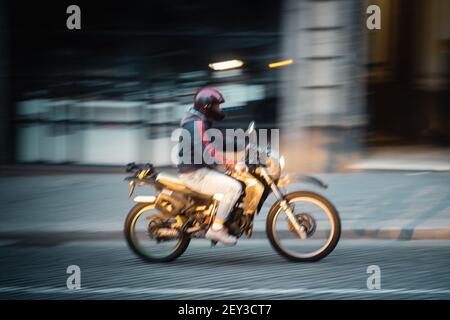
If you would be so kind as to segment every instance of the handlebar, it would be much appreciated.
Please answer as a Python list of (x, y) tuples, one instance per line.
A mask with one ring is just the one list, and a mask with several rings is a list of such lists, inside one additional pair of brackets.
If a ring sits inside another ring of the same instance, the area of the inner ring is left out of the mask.
[(130, 176), (125, 178), (126, 181), (139, 181), (149, 183), (154, 183), (157, 175), (158, 175), (158, 173), (155, 169), (153, 165), (149, 163), (143, 164), (135, 164), (133, 161), (132, 163), (128, 163), (126, 166), (126, 172), (135, 172)]
[(133, 162), (126, 164), (126, 172), (138, 171), (150, 169), (150, 171), (154, 171), (154, 167), (151, 163), (141, 164), (136, 164)]

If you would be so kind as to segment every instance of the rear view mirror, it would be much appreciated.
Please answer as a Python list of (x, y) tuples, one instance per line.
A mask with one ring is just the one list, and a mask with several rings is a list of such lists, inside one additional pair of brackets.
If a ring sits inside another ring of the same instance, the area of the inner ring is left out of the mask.
[(253, 121), (251, 122), (250, 123), (248, 127), (247, 132), (248, 133), (250, 134), (254, 131), (255, 127), (255, 122)]

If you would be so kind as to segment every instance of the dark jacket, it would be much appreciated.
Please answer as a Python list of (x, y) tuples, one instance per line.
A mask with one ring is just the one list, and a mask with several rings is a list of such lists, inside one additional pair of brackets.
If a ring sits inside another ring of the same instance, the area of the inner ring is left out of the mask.
[[(222, 152), (216, 150), (209, 141), (209, 140), (205, 131), (211, 128), (211, 122), (207, 119), (205, 115), (194, 109), (190, 108), (183, 119), (181, 121), (180, 126), (189, 132), (190, 136), (190, 155), (188, 163), (183, 163), (181, 160), (178, 166), (179, 172), (187, 172), (206, 167), (213, 167), (214, 165), (205, 163), (203, 154), (207, 152), (209, 157), (213, 157), (217, 164), (229, 164)], [(182, 149), (178, 152), (182, 160), (183, 158), (183, 151)], [(194, 158), (201, 159), (201, 163), (195, 163)], [(195, 137), (199, 137), (196, 142)]]

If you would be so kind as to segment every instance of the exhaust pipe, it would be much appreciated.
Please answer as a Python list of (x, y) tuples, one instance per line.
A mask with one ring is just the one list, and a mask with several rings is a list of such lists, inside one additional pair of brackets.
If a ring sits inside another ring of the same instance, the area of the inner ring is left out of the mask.
[(155, 231), (153, 235), (156, 238), (175, 239), (180, 237), (180, 233), (179, 231), (175, 229), (165, 228), (160, 228), (156, 230)]

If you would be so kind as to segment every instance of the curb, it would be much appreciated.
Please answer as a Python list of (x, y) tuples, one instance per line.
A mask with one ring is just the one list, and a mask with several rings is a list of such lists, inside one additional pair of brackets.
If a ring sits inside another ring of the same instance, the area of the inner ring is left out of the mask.
[[(4, 232), (0, 232), (0, 241), (12, 241), (11, 245), (36, 246), (53, 246), (74, 241), (97, 241), (120, 240), (124, 240), (123, 231), (115, 231), (57, 231), (31, 232), (22, 231), (18, 232), (12, 231)], [(371, 229), (354, 229), (352, 230), (342, 230), (341, 235), (341, 239), (351, 239), (394, 240), (410, 241), (413, 240), (450, 240), (450, 229), (393, 229), (385, 230), (381, 229), (377, 230)], [(255, 230), (250, 239), (267, 239), (265, 230)], [(244, 235), (242, 239), (247, 239)]]

